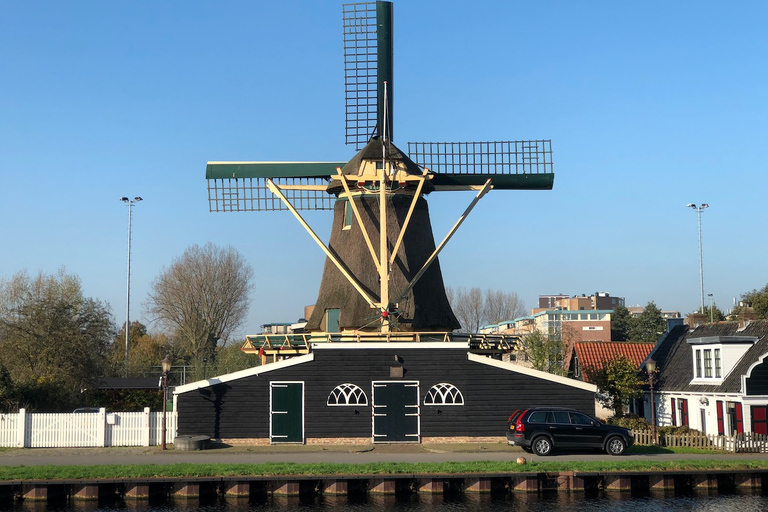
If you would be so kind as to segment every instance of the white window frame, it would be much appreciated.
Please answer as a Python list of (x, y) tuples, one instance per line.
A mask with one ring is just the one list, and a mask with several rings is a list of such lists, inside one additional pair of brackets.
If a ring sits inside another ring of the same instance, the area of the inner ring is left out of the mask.
[[(351, 383), (345, 383), (337, 386), (329, 393), (326, 404), (328, 406), (335, 407), (342, 406), (368, 406), (368, 401), (367, 396), (364, 390), (360, 387)], [(335, 398), (336, 403), (331, 403), (331, 398)]]
[[(462, 406), (465, 404), (463, 395), (457, 386), (444, 382), (433, 385), (426, 393), (424, 399), (424, 406)], [(452, 401), (447, 401), (445, 400), (451, 396)]]

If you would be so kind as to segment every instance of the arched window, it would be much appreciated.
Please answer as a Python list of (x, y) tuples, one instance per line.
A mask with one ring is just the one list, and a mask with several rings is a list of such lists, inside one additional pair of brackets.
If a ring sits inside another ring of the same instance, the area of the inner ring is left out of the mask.
[(439, 383), (430, 388), (424, 398), (424, 405), (464, 405), (464, 399), (462, 394), (458, 388), (449, 383)]
[(332, 390), (328, 397), (327, 402), (327, 406), (359, 406), (368, 404), (367, 396), (363, 390), (358, 386), (350, 383), (346, 383), (338, 386)]

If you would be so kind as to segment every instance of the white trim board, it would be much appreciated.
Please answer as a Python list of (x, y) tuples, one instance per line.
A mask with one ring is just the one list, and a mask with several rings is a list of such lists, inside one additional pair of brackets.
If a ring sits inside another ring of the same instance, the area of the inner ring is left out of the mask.
[(247, 377), (258, 375), (280, 369), (313, 361), (314, 359), (314, 354), (310, 353), (309, 354), (293, 357), (283, 360), (242, 370), (217, 377), (204, 380), (198, 381), (181, 386), (177, 386), (174, 390), (174, 395), (180, 394), (215, 385)]
[(398, 350), (421, 349), (458, 349), (469, 350), (469, 346), (467, 342), (420, 342), (409, 341), (405, 342), (334, 342), (330, 343), (320, 342), (311, 344), (312, 350), (352, 349), (360, 350), (367, 349), (394, 349)]
[(505, 370), (510, 371), (572, 387), (596, 393), (598, 389), (595, 385), (569, 378), (556, 375), (526, 367), (513, 363), (499, 361), (485, 356), (469, 353), (467, 358), (471, 361), (483, 364)]

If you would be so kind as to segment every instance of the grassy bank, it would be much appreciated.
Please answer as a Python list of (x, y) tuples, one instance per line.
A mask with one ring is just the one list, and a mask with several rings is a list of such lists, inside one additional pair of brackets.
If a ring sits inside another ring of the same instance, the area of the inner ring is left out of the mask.
[(624, 461), (620, 460), (568, 462), (546, 461), (519, 465), (514, 462), (484, 461), (428, 463), (391, 463), (345, 464), (320, 463), (314, 464), (279, 463), (259, 464), (203, 464), (64, 466), (16, 466), (0, 467), (0, 480), (70, 479), (135, 478), (168, 477), (253, 476), (337, 475), (408, 474), (447, 474), (575, 471), (580, 472), (647, 471), (678, 471), (768, 469), (768, 460), (704, 460), (653, 461)]

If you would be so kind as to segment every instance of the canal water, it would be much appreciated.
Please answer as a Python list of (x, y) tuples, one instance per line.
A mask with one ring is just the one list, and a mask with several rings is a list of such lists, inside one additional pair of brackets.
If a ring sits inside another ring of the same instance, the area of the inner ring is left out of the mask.
[(514, 511), (537, 512), (563, 511), (574, 512), (644, 512), (648, 511), (665, 512), (762, 512), (768, 510), (768, 496), (745, 494), (718, 495), (697, 493), (689, 496), (684, 496), (655, 493), (645, 496), (633, 496), (627, 493), (602, 493), (595, 497), (586, 497), (580, 494), (559, 493), (543, 494), (510, 494), (503, 496), (478, 495), (474, 494), (440, 495), (415, 494), (404, 496), (387, 496), (363, 495), (358, 497), (334, 496), (315, 496), (304, 498), (271, 496), (253, 500), (230, 498), (224, 499), (220, 498), (208, 504), (201, 504), (196, 500), (175, 499), (159, 505), (144, 501), (122, 501), (106, 506), (93, 502), (76, 502), (58, 505), (27, 501), (0, 506), (0, 512), (316, 512), (323, 511), (356, 512), (505, 512)]

